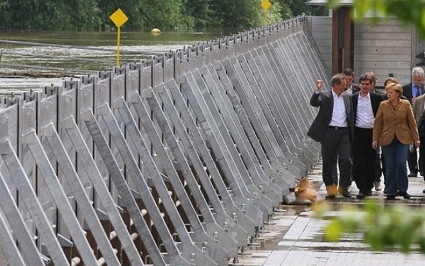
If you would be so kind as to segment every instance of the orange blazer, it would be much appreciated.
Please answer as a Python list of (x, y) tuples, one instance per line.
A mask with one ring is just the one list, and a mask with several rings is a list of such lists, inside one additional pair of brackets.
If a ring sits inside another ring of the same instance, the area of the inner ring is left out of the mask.
[(390, 145), (395, 136), (402, 144), (411, 145), (415, 141), (419, 140), (419, 138), (417, 126), (409, 100), (400, 99), (399, 103), (394, 111), (393, 107), (392, 107), (388, 100), (382, 101), (379, 106), (374, 123), (373, 134), (373, 141), (378, 141), (381, 146), (385, 146)]

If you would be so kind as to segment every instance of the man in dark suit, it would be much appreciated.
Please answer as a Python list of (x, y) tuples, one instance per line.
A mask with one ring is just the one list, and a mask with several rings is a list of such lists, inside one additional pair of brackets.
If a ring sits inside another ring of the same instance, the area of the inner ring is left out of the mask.
[[(420, 95), (422, 96), (417, 97), (413, 105), (412, 110), (413, 108), (413, 113), (415, 117), (418, 128), (419, 135), (421, 144), (419, 148), (419, 172), (423, 177), (425, 181), (425, 170), (424, 172), (425, 164), (425, 94)], [(425, 193), (425, 189), (424, 188), (423, 193)]]
[[(337, 74), (332, 77), (331, 82), (332, 90), (322, 92), (323, 81), (319, 79), (316, 84), (316, 88), (310, 100), (310, 105), (320, 108), (318, 113), (307, 133), (312, 139), (321, 143), (321, 148), (323, 167), (322, 175), (323, 181), (327, 189), (327, 198), (334, 198), (338, 192), (345, 197), (351, 197), (349, 189), (351, 182), (351, 170), (352, 166), (351, 155), (351, 146), (354, 133), (354, 120), (351, 95), (347, 93), (343, 93), (346, 87), (346, 78), (344, 74)], [(340, 171), (339, 185), (333, 177), (333, 173), (337, 163)]]
[(357, 198), (362, 199), (370, 195), (377, 174), (381, 175), (381, 170), (376, 167), (379, 162), (379, 156), (376, 152), (376, 150), (372, 148), (371, 144), (373, 140), (373, 127), (377, 110), (378, 110), (379, 105), (384, 98), (382, 94), (372, 92), (374, 81), (374, 77), (372, 73), (368, 72), (361, 75), (359, 79), (360, 91), (352, 95), (354, 117), (355, 125), (354, 130), (353, 153), (353, 178), (359, 190)]
[[(412, 106), (416, 99), (416, 98), (421, 95), (425, 92), (423, 83), (424, 79), (424, 70), (420, 67), (414, 67), (412, 70), (412, 82), (403, 86), (403, 94), (410, 102)], [(410, 149), (410, 153), (408, 159), (408, 163), (410, 174), (407, 176), (412, 177), (417, 177), (419, 170), (418, 165), (417, 148), (412, 148), (414, 149)]]
[(350, 68), (346, 68), (343, 72), (343, 74), (345, 74), (347, 79), (347, 83), (345, 91), (349, 93), (353, 94), (359, 91), (360, 91), (360, 89), (359, 85), (358, 85), (353, 82), (354, 80), (354, 71)]

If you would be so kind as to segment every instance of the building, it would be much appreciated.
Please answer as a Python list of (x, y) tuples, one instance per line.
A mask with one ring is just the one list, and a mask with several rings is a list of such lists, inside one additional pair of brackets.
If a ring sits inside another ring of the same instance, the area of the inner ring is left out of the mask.
[[(340, 72), (345, 68), (349, 67), (354, 69), (355, 73), (355, 80), (357, 80), (359, 74), (369, 71), (375, 72), (377, 79), (377, 86), (381, 86), (386, 77), (392, 75), (398, 79), (401, 84), (410, 82), (411, 78), (411, 68), (425, 65), (425, 59), (424, 54), (425, 46), (412, 26), (403, 26), (395, 18), (385, 18), (379, 19), (377, 23), (367, 20), (360, 22), (353, 22), (350, 15), (353, 0), (345, 0), (341, 2), (341, 7), (336, 10), (330, 10), (329, 16), (319, 17), (315, 16), (310, 18), (311, 32), (314, 40), (325, 62), (330, 75), (333, 73)], [(311, 0), (307, 5), (320, 6), (327, 5), (327, 0)]]

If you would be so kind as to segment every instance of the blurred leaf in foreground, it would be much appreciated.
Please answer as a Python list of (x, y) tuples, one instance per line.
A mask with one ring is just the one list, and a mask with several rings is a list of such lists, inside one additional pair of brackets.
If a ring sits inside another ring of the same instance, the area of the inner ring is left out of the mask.
[(339, 240), (349, 233), (362, 233), (364, 241), (370, 245), (371, 249), (381, 251), (391, 248), (399, 248), (402, 252), (407, 253), (411, 251), (413, 247), (419, 247), (421, 252), (425, 254), (425, 207), (413, 210), (413, 209), (403, 205), (386, 206), (377, 200), (373, 199), (369, 199), (365, 201), (364, 208), (343, 205), (342, 209), (335, 213), (329, 203), (322, 203), (317, 205), (315, 211), (315, 217), (321, 219), (328, 219), (330, 220), (325, 229), (325, 240), (334, 242)]

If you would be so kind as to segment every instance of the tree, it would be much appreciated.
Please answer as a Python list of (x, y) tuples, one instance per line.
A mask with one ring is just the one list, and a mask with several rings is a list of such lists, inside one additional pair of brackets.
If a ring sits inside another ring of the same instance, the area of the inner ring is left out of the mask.
[(212, 11), (210, 7), (211, 5), (211, 0), (186, 0), (183, 5), (184, 10), (183, 14), (188, 14), (193, 20), (193, 26), (197, 28), (200, 28), (205, 27), (210, 25), (210, 18), (213, 12)]
[(308, 2), (311, 0), (279, 0), (279, 2), (283, 5), (287, 6), (292, 12), (294, 16), (298, 16), (303, 14), (310, 15), (322, 16), (328, 14), (328, 8), (326, 7), (317, 7), (306, 5), (306, 2)]
[(142, 12), (144, 19), (145, 26), (150, 28), (154, 27), (171, 29), (186, 28), (193, 26), (193, 21), (190, 17), (186, 18), (182, 12), (184, 9), (183, 0), (157, 0), (155, 1), (150, 1), (149, 4), (145, 4)]
[(262, 17), (263, 11), (258, 0), (240, 0), (236, 1), (220, 0), (212, 1), (210, 6), (213, 16), (211, 20), (212, 26), (219, 26), (242, 29), (261, 25), (263, 16)]
[[(5, 28), (20, 30), (60, 30), (89, 31), (93, 30), (106, 31), (115, 29), (108, 17), (119, 8), (128, 16), (129, 20), (123, 27), (124, 30), (132, 30), (149, 29), (156, 27), (163, 29), (177, 29), (199, 27), (219, 27), (232, 28), (239, 30), (256, 27), (269, 23), (274, 23), (303, 13), (308, 14), (311, 7), (305, 5), (305, 0), (269, 0), (273, 5), (266, 13), (261, 6), (262, 0), (158, 0), (154, 1), (144, 0), (130, 0), (124, 1), (110, 0), (0, 0), (0, 25)], [(297, 8), (296, 13), (292, 12), (291, 8)]]
[(0, 24), (12, 29), (20, 29), (33, 30), (37, 29), (50, 30), (91, 30), (96, 29), (100, 26), (99, 11), (96, 0), (74, 0), (66, 1), (48, 0), (40, 1), (18, 0), (3, 2), (0, 6)]
[[(101, 19), (100, 10), (97, 5), (96, 0), (69, 0), (64, 3), (63, 10), (62, 14), (58, 15), (58, 21), (62, 17), (66, 17), (67, 25), (63, 26), (69, 30), (84, 31), (91, 31), (100, 29), (102, 20)], [(78, 10), (78, 12), (74, 11)]]
[(0, 25), (8, 25), (11, 21), (12, 17), (10, 13), (6, 11), (8, 10), (10, 5), (9, 1), (6, 0), (2, 1), (0, 0)]

